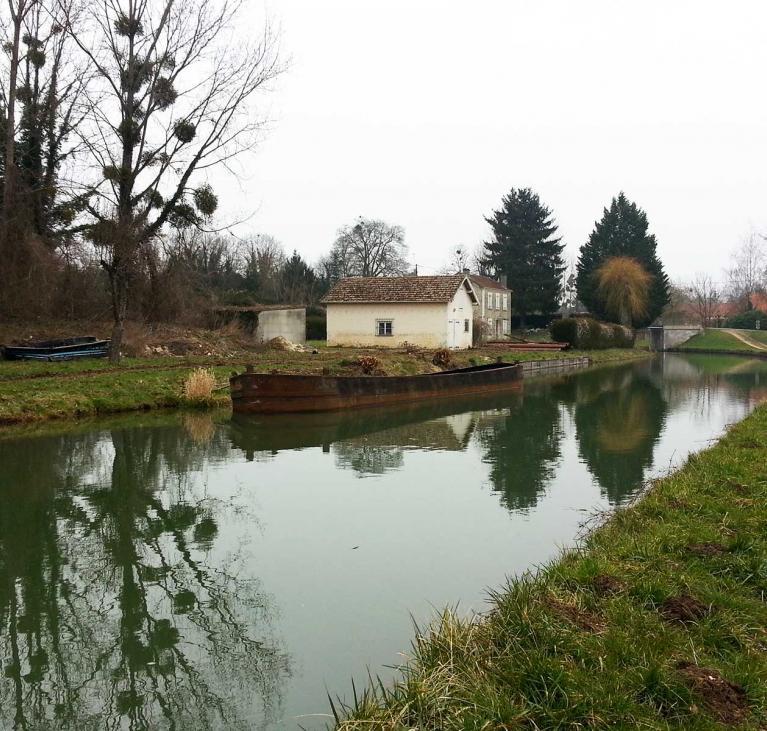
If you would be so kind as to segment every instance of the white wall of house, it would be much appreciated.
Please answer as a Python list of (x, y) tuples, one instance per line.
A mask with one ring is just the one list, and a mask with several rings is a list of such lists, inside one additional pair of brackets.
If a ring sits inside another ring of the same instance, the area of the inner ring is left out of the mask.
[[(329, 345), (350, 346), (399, 347), (405, 342), (424, 347), (469, 348), (472, 342), (472, 301), (467, 291), (461, 286), (450, 303), (374, 303), (370, 304), (338, 303), (327, 303), (327, 339)], [(378, 335), (379, 331), (388, 329), (387, 325), (381, 323), (390, 323), (391, 335)]]
[(460, 287), (447, 307), (448, 313), (448, 322), (447, 347), (451, 348), (464, 349), (471, 347), (472, 343), (473, 315), (473, 302), (465, 287)]

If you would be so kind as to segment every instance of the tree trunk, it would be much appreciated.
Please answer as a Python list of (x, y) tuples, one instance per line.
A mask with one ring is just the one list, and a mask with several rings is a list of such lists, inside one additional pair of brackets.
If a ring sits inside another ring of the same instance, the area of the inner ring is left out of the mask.
[(119, 364), (124, 333), (125, 322), (127, 314), (128, 288), (127, 276), (118, 265), (110, 273), (113, 316), (114, 321), (111, 339), (109, 358), (112, 363)]

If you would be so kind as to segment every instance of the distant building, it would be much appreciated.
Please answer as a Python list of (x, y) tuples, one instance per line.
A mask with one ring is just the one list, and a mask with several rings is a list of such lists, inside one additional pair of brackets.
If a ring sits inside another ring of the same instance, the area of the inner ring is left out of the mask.
[(511, 333), (512, 309), (512, 291), (506, 286), (505, 282), (496, 280), (489, 277), (464, 272), (468, 277), (477, 295), (478, 303), (475, 309), (478, 316), (486, 325), (488, 338), (500, 338)]
[(473, 332), (473, 310), (479, 299), (468, 276), (463, 274), (444, 276), (366, 277), (348, 277), (337, 282), (321, 302), (327, 306), (327, 337), (329, 345), (397, 347), (405, 342), (424, 347), (444, 347), (454, 349), (471, 348)]

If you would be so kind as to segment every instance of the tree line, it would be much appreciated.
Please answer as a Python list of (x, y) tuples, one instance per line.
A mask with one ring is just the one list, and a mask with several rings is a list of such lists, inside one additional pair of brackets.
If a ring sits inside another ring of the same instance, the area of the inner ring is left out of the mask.
[(588, 239), (581, 247), (575, 271), (568, 276), (563, 254), (564, 246), (551, 210), (541, 202), (539, 195), (529, 188), (513, 188), (502, 200), (501, 206), (485, 219), (491, 227), (492, 238), (485, 242), (476, 257), (477, 268), (495, 276), (505, 274), (508, 286), (513, 290), (513, 309), (521, 328), (525, 328), (529, 316), (534, 315), (547, 323), (563, 302), (577, 300), (592, 314), (602, 319), (612, 319), (637, 327), (646, 325), (660, 315), (669, 300), (669, 281), (657, 253), (657, 240), (650, 232), (646, 213), (621, 192), (604, 211)]

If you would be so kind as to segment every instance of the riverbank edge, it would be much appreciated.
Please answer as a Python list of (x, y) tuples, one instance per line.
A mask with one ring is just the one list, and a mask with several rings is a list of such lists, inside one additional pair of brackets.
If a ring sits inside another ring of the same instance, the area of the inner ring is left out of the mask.
[(711, 349), (689, 348), (680, 347), (667, 349), (665, 353), (690, 354), (717, 355), (726, 355), (752, 357), (759, 359), (767, 359), (767, 351), (761, 352), (755, 349), (749, 350)]
[[(21, 424), (158, 410), (190, 411), (210, 408), (219, 409), (229, 406), (228, 378), (234, 369), (242, 371), (247, 359), (239, 358), (228, 362), (207, 363), (199, 361), (163, 364), (150, 360), (143, 369), (139, 362), (121, 369), (96, 370), (92, 363), (81, 361), (83, 371), (77, 371), (78, 362), (67, 364), (59, 375), (32, 373), (27, 377), (4, 377), (0, 366), (0, 430), (11, 429)], [(196, 367), (212, 368), (219, 385), (209, 403), (203, 405), (186, 402), (182, 395), (183, 379)], [(289, 353), (267, 353), (272, 360), (266, 361), (263, 352), (251, 359), (262, 372), (302, 373), (305, 363), (292, 363), (290, 359), (300, 355)], [(624, 353), (613, 351), (578, 353), (592, 358), (592, 366), (624, 363), (652, 356), (648, 351), (628, 350)], [(477, 351), (462, 351), (456, 358), (456, 366), (467, 366), (478, 356)], [(349, 350), (335, 354), (344, 362), (354, 358), (360, 351)], [(507, 352), (492, 352), (484, 357), (514, 358)], [(523, 361), (538, 360), (534, 354), (524, 354)], [(315, 370), (324, 364), (320, 361), (311, 363)], [(540, 360), (555, 360), (548, 354)], [(418, 363), (414, 362), (410, 366), (418, 369)], [(50, 364), (33, 364), (45, 368)]]
[(578, 546), (551, 563), (491, 594), (489, 611), (479, 619), (464, 619), (447, 609), (427, 631), (417, 630), (410, 657), (397, 684), (367, 690), (349, 706), (333, 701), (337, 731), (380, 729), (417, 729), (606, 728), (764, 728), (767, 709), (767, 404), (728, 430), (714, 446), (689, 457), (683, 467), (652, 483), (632, 505), (622, 508), (588, 532)]

